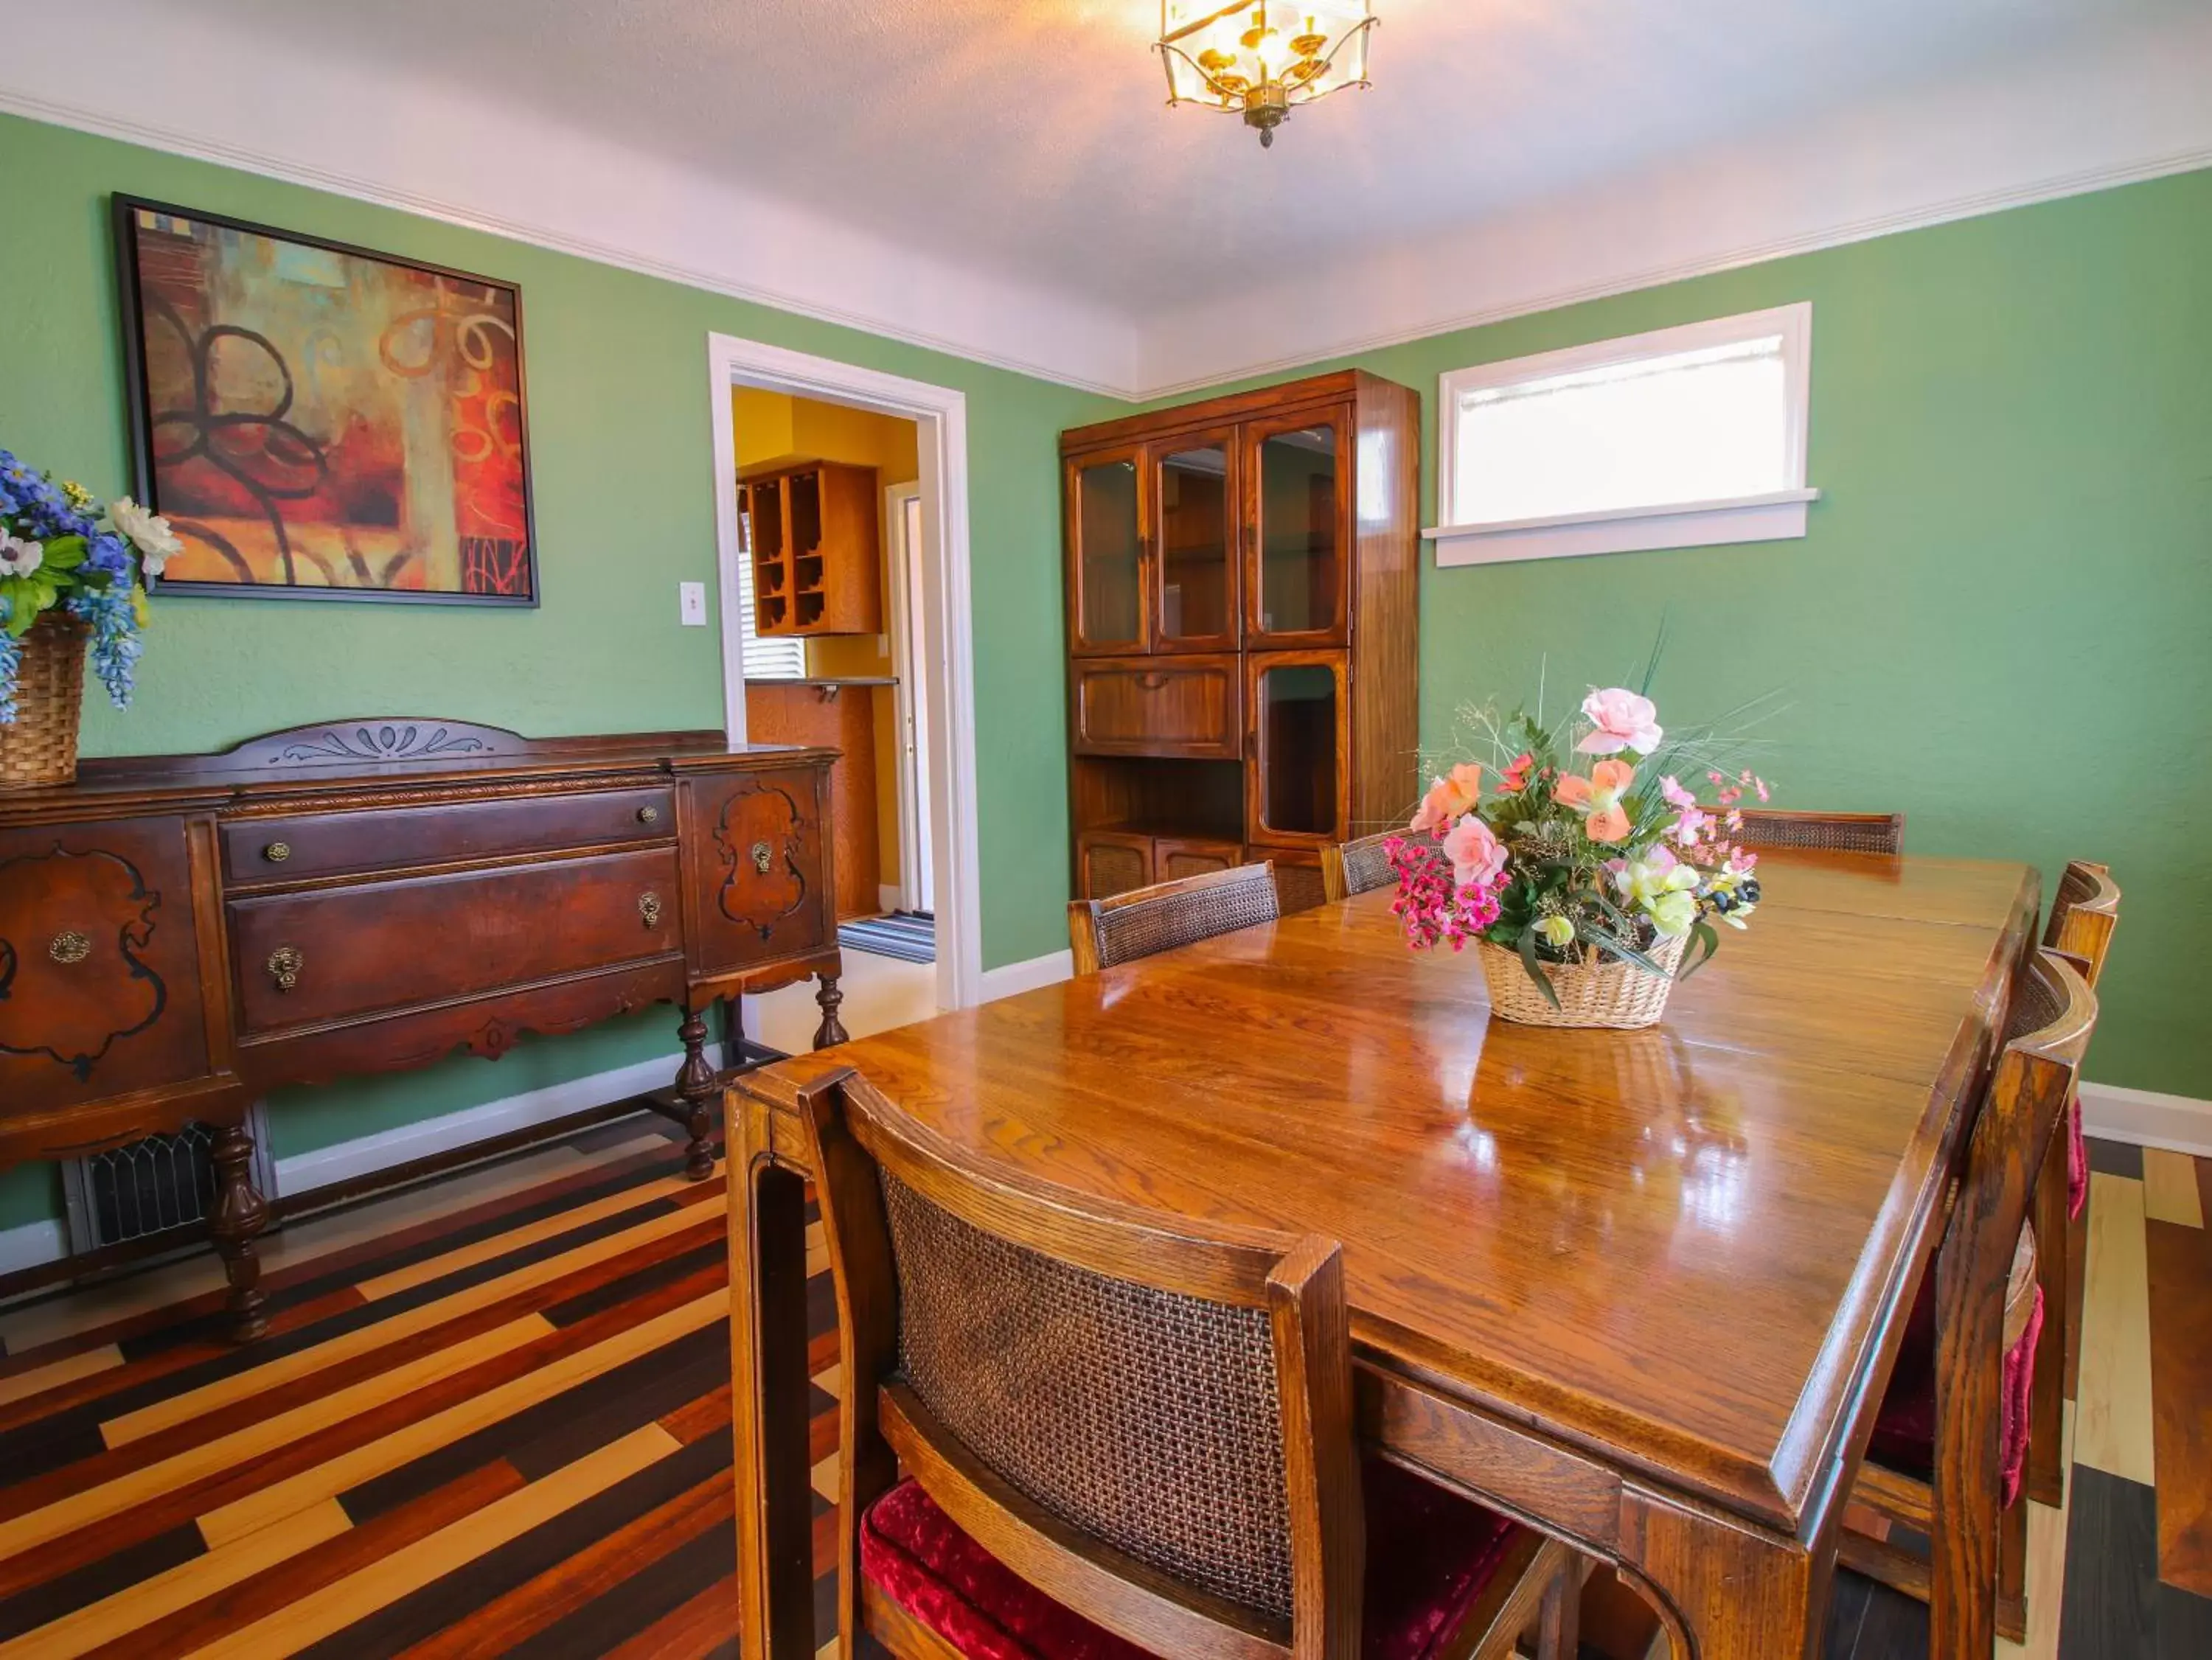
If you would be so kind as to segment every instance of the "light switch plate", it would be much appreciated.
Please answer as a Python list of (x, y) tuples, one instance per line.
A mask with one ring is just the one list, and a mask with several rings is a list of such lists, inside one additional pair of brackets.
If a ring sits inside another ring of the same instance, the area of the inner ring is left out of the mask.
[(704, 627), (707, 623), (706, 594), (704, 583), (687, 581), (679, 583), (680, 618), (683, 625)]

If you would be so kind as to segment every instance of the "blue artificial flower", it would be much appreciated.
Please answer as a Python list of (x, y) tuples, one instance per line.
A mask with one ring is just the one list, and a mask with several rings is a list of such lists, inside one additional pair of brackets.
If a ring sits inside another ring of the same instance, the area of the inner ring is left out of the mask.
[(65, 604), (71, 614), (91, 627), (90, 662), (117, 708), (128, 708), (133, 693), (135, 663), (143, 649), (131, 593), (128, 586), (114, 585), (98, 589), (79, 588), (70, 592)]
[(110, 532), (98, 532), (91, 537), (86, 561), (80, 570), (102, 573), (112, 579), (127, 578), (131, 569), (129, 549), (121, 537)]

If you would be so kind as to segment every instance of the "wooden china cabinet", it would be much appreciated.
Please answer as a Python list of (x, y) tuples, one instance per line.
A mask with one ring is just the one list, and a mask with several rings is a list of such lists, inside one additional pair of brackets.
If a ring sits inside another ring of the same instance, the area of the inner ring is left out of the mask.
[(1063, 433), (1074, 890), (1087, 899), (1248, 861), (1274, 860), (1285, 910), (1320, 902), (1320, 849), (1403, 818), (1417, 798), (1417, 397), (1411, 390), (1351, 370)]

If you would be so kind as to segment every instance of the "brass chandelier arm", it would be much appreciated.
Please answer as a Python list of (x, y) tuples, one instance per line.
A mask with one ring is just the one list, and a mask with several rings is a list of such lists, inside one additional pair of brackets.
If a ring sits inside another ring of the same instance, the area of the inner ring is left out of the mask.
[(1164, 45), (1171, 45), (1227, 18), (1251, 9), (1251, 0), (1232, 0), (1231, 3), (1224, 6), (1207, 15), (1188, 23), (1171, 33), (1163, 36), (1160, 44)]

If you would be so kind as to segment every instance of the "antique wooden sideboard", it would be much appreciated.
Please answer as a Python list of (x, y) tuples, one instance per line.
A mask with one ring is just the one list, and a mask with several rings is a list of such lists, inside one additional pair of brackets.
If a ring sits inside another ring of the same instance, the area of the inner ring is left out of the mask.
[(520, 1033), (563, 1033), (660, 1001), (682, 1009), (677, 1109), (691, 1134), (690, 1173), (710, 1176), (715, 1071), (706, 1057), (704, 1009), (717, 1001), (817, 977), (823, 1018), (817, 1046), (842, 1040), (828, 781), (834, 749), (726, 744), (718, 731), (547, 739), (455, 721), (389, 718), (294, 728), (216, 754), (88, 760), (72, 786), (0, 795), (0, 1164), (82, 1156), (196, 1122), (216, 1128), (210, 1234), (227, 1268), (233, 1332), (243, 1341), (266, 1329), (255, 1245), (268, 1206), (252, 1185), (246, 1107), (271, 1087), (425, 1065), (459, 1051), (496, 1059)]

